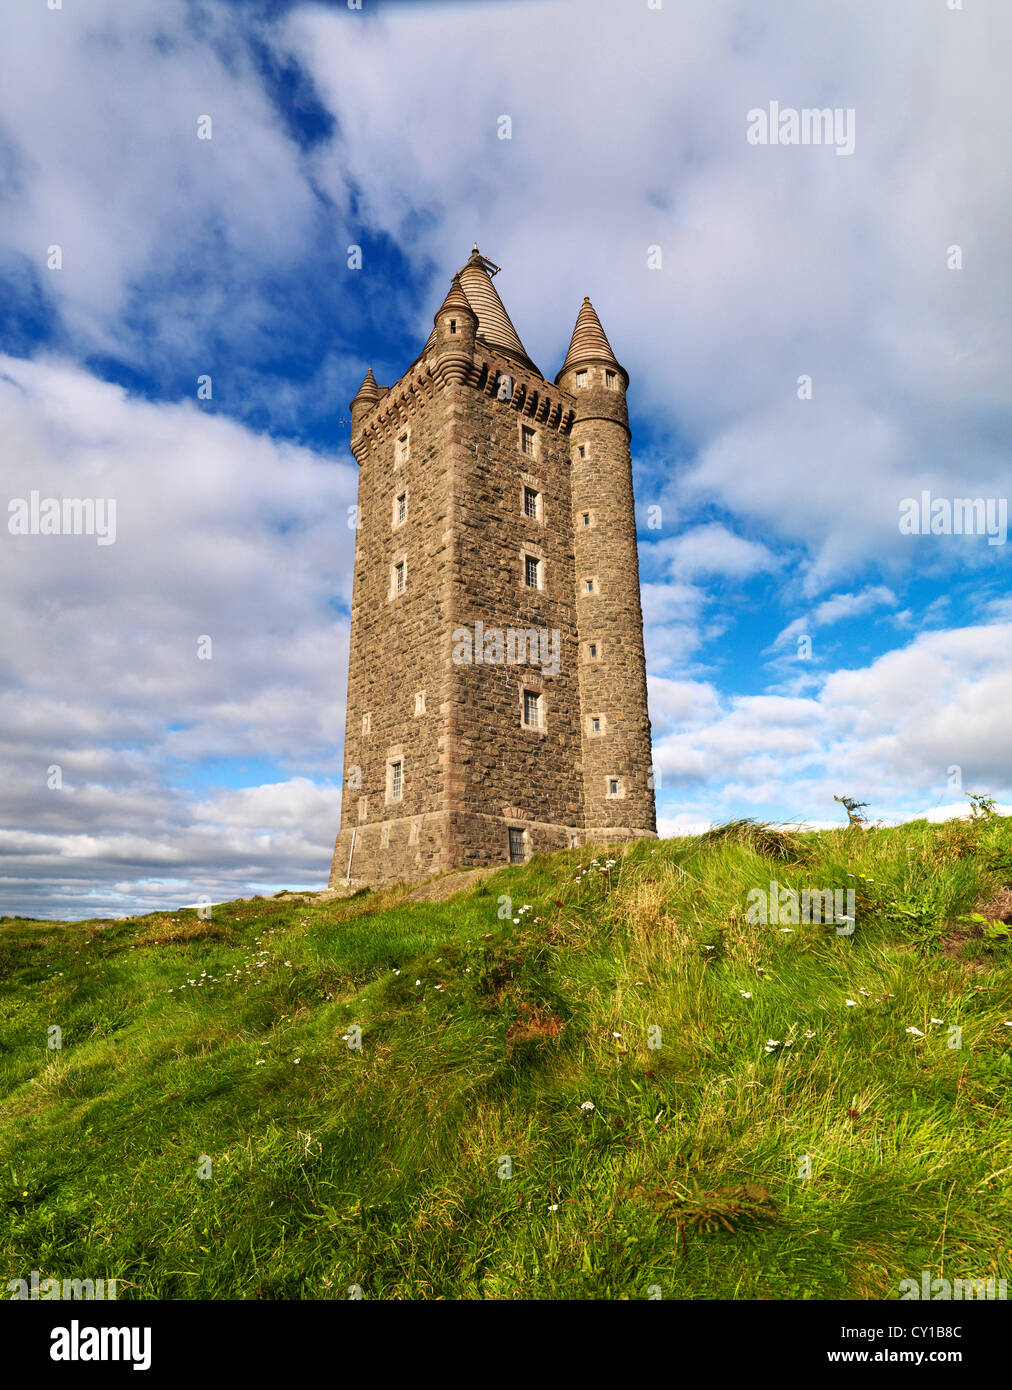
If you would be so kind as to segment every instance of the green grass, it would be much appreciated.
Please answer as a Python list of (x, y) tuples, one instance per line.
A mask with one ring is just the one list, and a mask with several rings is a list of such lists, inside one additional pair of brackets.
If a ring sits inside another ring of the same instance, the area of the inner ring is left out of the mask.
[[(959, 920), (1012, 879), (1012, 820), (787, 835), (743, 821), (706, 837), (566, 852), (503, 871), (443, 903), (407, 902), (402, 888), (336, 901), (252, 899), (217, 907), (207, 922), (190, 910), (109, 922), (0, 921), (0, 1269), (4, 1277), (116, 1277), (122, 1298), (345, 1298), (354, 1284), (369, 1298), (645, 1298), (653, 1285), (667, 1298), (894, 1298), (904, 1277), (1012, 1277), (1012, 950), (1005, 934)], [(847, 938), (828, 926), (748, 925), (746, 893), (773, 880), (795, 889), (857, 886), (857, 932)], [(360, 1052), (343, 1038), (352, 1024), (363, 1030)], [(49, 1026), (62, 1028), (62, 1049), (47, 1048)]]

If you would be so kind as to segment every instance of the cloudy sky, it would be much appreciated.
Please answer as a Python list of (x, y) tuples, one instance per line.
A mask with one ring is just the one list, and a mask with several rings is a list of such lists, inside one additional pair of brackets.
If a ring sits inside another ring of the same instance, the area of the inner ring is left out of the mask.
[[(324, 882), (338, 822), (356, 474), (348, 449), (347, 406), (367, 367), (392, 383), (418, 352), (449, 281), (475, 241), (503, 270), (495, 282), (533, 359), (553, 377), (587, 293), (629, 373), (650, 692), (662, 833), (742, 815), (819, 824), (840, 821), (834, 794), (854, 795), (884, 820), (951, 814), (975, 791), (1012, 803), (1012, 607), (1009, 548), (998, 535), (902, 534), (903, 499), (1008, 498), (1011, 418), (1009, 11), (1000, 0), (712, 0), (516, 0), (512, 3), (188, 3), (183, 0), (28, 1), (5, 9), (0, 59), (0, 394), (5, 498), (116, 498), (116, 540), (4, 532), (0, 542), (0, 912), (59, 917), (106, 915)], [(832, 108), (852, 123), (853, 149), (749, 140), (772, 101), (783, 111)]]

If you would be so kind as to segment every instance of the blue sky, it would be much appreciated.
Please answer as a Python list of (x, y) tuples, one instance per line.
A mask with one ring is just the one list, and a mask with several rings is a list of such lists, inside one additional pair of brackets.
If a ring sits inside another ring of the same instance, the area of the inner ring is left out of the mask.
[[(392, 383), (418, 353), (449, 281), (474, 242), (503, 268), (495, 283), (529, 352), (549, 378), (559, 369), (582, 297), (589, 293), (632, 384), (629, 388), (660, 829), (669, 834), (741, 815), (817, 825), (839, 821), (833, 793), (856, 795), (882, 820), (954, 814), (972, 790), (1012, 803), (1012, 624), (1008, 548), (981, 535), (901, 535), (898, 509), (907, 496), (1008, 498), (1010, 469), (1010, 122), (1002, 63), (1012, 19), (1000, 0), (822, 3), (818, 0), (589, 0), (467, 4), (232, 4), (98, 0), (10, 15), (0, 69), (0, 399), (7, 496), (115, 497), (118, 537), (5, 535), (0, 551), (4, 646), (0, 687), (0, 911), (53, 916), (105, 915), (324, 881), (338, 821), (356, 472), (347, 449), (347, 406), (368, 365)], [(853, 111), (855, 148), (750, 144), (748, 112), (768, 105)], [(199, 376), (212, 377), (212, 399), (197, 399)]]

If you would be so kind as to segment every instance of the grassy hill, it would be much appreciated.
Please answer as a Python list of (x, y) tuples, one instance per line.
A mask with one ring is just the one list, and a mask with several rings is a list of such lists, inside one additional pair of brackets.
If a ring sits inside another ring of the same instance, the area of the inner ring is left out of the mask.
[[(900, 1280), (927, 1270), (950, 1277), (1012, 1277), (1012, 954), (1006, 928), (984, 925), (1012, 902), (1012, 820), (983, 819), (793, 835), (743, 823), (696, 838), (572, 851), (501, 871), (444, 902), (408, 901), (407, 887), (329, 901), (281, 896), (216, 906), (209, 921), (190, 911), (74, 924), (0, 921), (0, 1267), (4, 1277), (118, 1278), (121, 1298), (346, 1298), (353, 1284), (368, 1298), (645, 1298), (658, 1287), (665, 1298), (896, 1298)], [(856, 888), (856, 928), (748, 923), (747, 894), (774, 881), (786, 888)], [(62, 1049), (46, 1047), (50, 1026), (62, 1029)]]

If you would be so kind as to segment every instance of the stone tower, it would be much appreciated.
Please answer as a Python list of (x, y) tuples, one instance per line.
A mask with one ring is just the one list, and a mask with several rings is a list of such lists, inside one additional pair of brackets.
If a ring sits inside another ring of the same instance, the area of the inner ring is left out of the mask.
[(378, 385), (370, 369), (351, 404), (351, 447), (359, 468), (342, 810), (330, 881), (392, 882), (456, 868), (494, 864), (589, 841), (601, 843), (656, 834), (626, 393), (628, 382), (588, 298), (582, 304), (563, 367), (551, 384), (531, 361), (492, 283), (498, 268), (475, 249), (452, 281), (421, 354), (392, 388)]

